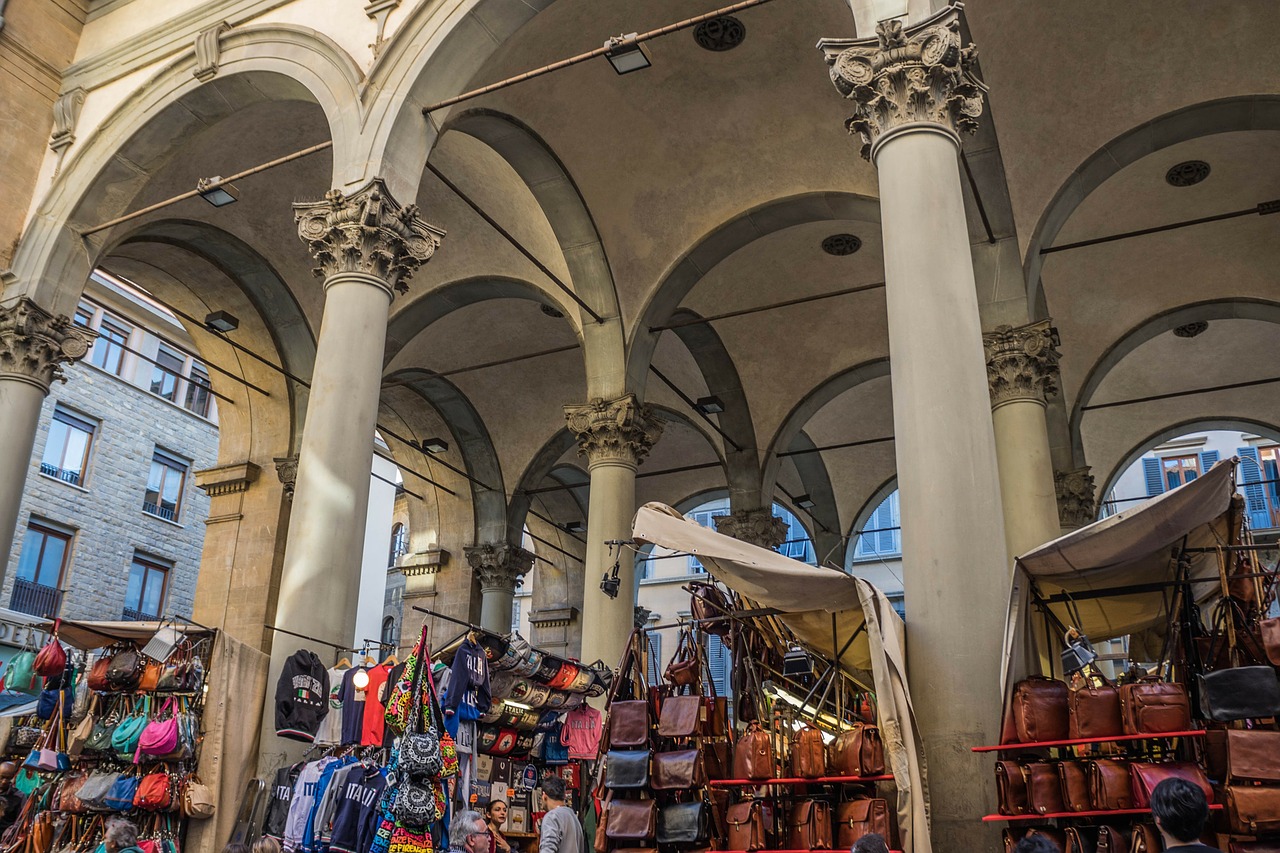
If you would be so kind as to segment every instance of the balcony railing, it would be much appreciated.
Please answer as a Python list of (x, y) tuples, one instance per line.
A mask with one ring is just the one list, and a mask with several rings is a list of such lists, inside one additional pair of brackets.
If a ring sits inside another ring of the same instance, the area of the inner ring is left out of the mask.
[(49, 476), (74, 485), (80, 485), (80, 473), (78, 472), (59, 468), (49, 463), (42, 463), (40, 469), (42, 474)]
[(154, 621), (158, 619), (158, 615), (132, 609), (127, 607), (122, 610), (122, 619), (128, 621)]
[(176, 521), (176, 517), (177, 513), (175, 509), (166, 507), (158, 506), (149, 502), (144, 501), (144, 511), (148, 513), (169, 521)]
[(62, 590), (17, 577), (14, 585), (9, 609), (42, 618), (56, 617), (59, 613), (62, 595)]

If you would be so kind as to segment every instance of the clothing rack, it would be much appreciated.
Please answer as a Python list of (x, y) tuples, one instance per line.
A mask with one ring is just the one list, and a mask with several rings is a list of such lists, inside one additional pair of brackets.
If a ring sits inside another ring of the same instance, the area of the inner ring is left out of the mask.
[(505, 635), (483, 628), (472, 623), (449, 616), (430, 609), (415, 605), (412, 605), (412, 609), (422, 613), (466, 628), (470, 631), (474, 631), (498, 639), (503, 639)]
[(336, 652), (351, 651), (357, 651), (360, 647), (349, 647), (334, 643), (329, 641), (270, 625), (263, 625), (266, 629), (333, 648)]

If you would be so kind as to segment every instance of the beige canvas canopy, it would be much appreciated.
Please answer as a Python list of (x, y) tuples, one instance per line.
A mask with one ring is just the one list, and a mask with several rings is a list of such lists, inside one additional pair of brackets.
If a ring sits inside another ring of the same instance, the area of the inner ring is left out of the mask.
[[(1129, 635), (1135, 639), (1130, 651), (1154, 659), (1159, 656), (1173, 594), (1168, 582), (1176, 580), (1180, 553), (1188, 568), (1188, 578), (1211, 580), (1219, 577), (1219, 555), (1212, 549), (1231, 544), (1241, 516), (1241, 499), (1235, 494), (1235, 473), (1237, 458), (1218, 462), (1208, 473), (1187, 484), (1042, 545), (1016, 559), (1004, 653), (1006, 693), (1018, 679), (1041, 671), (1037, 657), (1055, 653), (1046, 635), (1043, 615), (1033, 608), (1038, 597), (1062, 625), (1074, 625), (1095, 642)], [(1192, 585), (1198, 600), (1213, 598), (1219, 590), (1212, 582)]]
[(903, 848), (910, 853), (931, 853), (923, 746), (918, 734), (907, 684), (903, 622), (884, 594), (869, 583), (837, 570), (809, 565), (712, 531), (684, 518), (679, 512), (661, 503), (649, 503), (640, 508), (634, 520), (633, 536), (640, 541), (695, 555), (710, 574), (740, 595), (782, 612), (781, 621), (803, 641), (816, 650), (832, 649), (827, 657), (833, 657), (833, 615), (836, 641), (842, 646), (858, 634), (838, 661), (842, 669), (851, 673), (872, 672), (888, 770), (894, 777), (898, 793), (897, 815)]

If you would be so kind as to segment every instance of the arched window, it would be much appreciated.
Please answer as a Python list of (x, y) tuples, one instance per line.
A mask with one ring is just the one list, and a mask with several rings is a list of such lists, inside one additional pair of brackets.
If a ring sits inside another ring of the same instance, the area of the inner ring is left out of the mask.
[(896, 489), (887, 496), (868, 517), (856, 534), (856, 546), (853, 557), (853, 561), (868, 560), (897, 559), (901, 557), (901, 539), (899, 501), (899, 493)]
[(402, 523), (396, 523), (392, 529), (390, 544), (388, 567), (394, 567), (400, 557), (407, 553), (408, 549), (408, 534), (406, 525)]
[(395, 618), (388, 616), (383, 619), (382, 624), (380, 640), (384, 645), (384, 652), (388, 652), (398, 645), (398, 632)]

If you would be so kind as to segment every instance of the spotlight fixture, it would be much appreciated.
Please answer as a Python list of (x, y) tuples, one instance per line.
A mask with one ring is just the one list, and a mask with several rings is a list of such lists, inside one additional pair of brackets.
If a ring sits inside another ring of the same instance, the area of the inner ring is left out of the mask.
[(441, 438), (434, 437), (425, 440), (420, 443), (420, 448), (425, 451), (436, 454), (446, 452), (449, 448), (449, 444)]
[(221, 310), (207, 314), (204, 323), (205, 327), (211, 330), (223, 333), (228, 333), (237, 329), (239, 325), (238, 318), (226, 311)]
[(564, 522), (561, 526), (564, 531), (571, 532), (578, 532), (583, 530), (585, 526), (583, 522), (579, 520), (574, 520), (572, 521)]
[(622, 75), (651, 66), (651, 58), (645, 45), (637, 41), (638, 33), (634, 32), (609, 38), (603, 45), (607, 50), (605, 56), (618, 74)]
[(1174, 335), (1181, 338), (1193, 338), (1201, 334), (1206, 331), (1209, 325), (1207, 321), (1195, 321), (1176, 327), (1173, 331)]
[(695, 406), (697, 410), (704, 414), (716, 414), (725, 412), (725, 407), (721, 399), (713, 395), (711, 396), (701, 397), (696, 400)]
[(600, 589), (605, 595), (611, 599), (616, 599), (620, 591), (620, 579), (619, 575), (620, 567), (620, 563), (616, 560), (611, 569), (605, 572), (600, 583)]
[(817, 504), (808, 493), (795, 497), (795, 503), (799, 508), (806, 509), (811, 509)]
[(813, 662), (808, 653), (797, 643), (791, 643), (784, 656), (783, 663), (783, 675), (794, 676), (811, 675), (813, 670)]
[(228, 183), (217, 186), (211, 186), (222, 181), (221, 175), (210, 178), (199, 178), (196, 189), (198, 194), (208, 202), (215, 207), (221, 207), (232, 203), (238, 200), (239, 192), (233, 185)]
[(1207, 162), (1199, 160), (1189, 160), (1172, 166), (1167, 172), (1165, 178), (1167, 183), (1174, 187), (1181, 188), (1192, 186), (1205, 180), (1210, 173), (1211, 167)]

